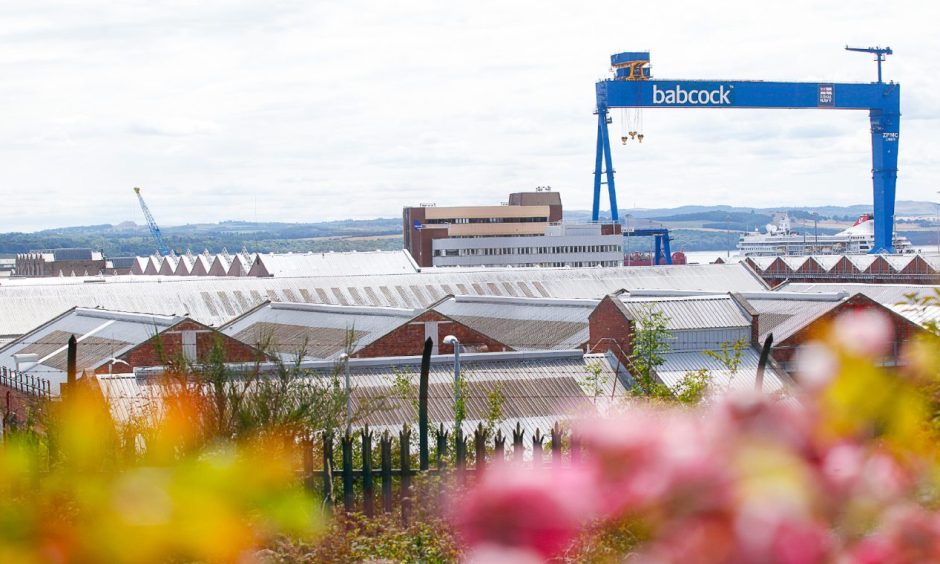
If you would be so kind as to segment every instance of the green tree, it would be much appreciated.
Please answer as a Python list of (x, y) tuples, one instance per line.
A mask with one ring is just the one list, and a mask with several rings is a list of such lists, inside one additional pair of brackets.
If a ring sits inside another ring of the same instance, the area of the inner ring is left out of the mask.
[(648, 397), (659, 399), (674, 399), (673, 393), (654, 376), (655, 368), (663, 364), (665, 360), (664, 356), (670, 349), (669, 341), (672, 337), (672, 333), (668, 329), (669, 317), (653, 304), (643, 306), (641, 314), (634, 324), (633, 345), (630, 361), (634, 378), (634, 385), (630, 393), (635, 396)]
[(585, 366), (588, 373), (585, 379), (585, 384), (588, 392), (591, 394), (593, 402), (596, 406), (596, 401), (600, 394), (604, 392), (609, 381), (609, 376), (604, 373), (601, 363), (597, 362), (591, 362)]
[(492, 436), (496, 429), (503, 421), (503, 409), (505, 402), (505, 394), (503, 393), (501, 384), (497, 382), (493, 389), (487, 395), (487, 408), (486, 419), (484, 423), (484, 429), (488, 437)]
[(680, 403), (691, 405), (699, 404), (706, 395), (711, 382), (711, 375), (709, 370), (705, 369), (687, 372), (680, 382), (675, 392), (675, 399)]
[(705, 354), (715, 359), (722, 364), (723, 367), (729, 371), (732, 378), (736, 374), (742, 359), (743, 351), (747, 348), (748, 344), (746, 340), (742, 338), (733, 343), (723, 342), (718, 351), (706, 350)]

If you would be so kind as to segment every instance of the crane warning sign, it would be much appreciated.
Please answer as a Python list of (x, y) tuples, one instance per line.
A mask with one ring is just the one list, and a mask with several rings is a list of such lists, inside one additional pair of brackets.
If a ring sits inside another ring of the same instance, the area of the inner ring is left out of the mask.
[(819, 107), (834, 107), (834, 84), (820, 84), (818, 94), (818, 103)]

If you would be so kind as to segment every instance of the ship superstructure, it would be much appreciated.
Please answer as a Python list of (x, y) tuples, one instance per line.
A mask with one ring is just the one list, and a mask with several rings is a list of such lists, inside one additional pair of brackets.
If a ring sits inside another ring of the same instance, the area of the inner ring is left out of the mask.
[[(738, 249), (743, 256), (838, 255), (870, 253), (875, 245), (874, 218), (871, 214), (862, 214), (852, 226), (836, 234), (822, 234), (793, 231), (790, 216), (785, 212), (774, 213), (772, 223), (768, 224), (764, 233), (756, 231), (741, 236), (737, 245)], [(909, 254), (914, 252), (913, 246), (907, 238), (895, 235), (893, 244), (896, 254)]]

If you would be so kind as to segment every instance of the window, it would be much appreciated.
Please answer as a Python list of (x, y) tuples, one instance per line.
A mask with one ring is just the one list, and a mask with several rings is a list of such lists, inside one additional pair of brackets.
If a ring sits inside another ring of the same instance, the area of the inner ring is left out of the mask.
[(182, 352), (185, 359), (194, 362), (197, 360), (197, 336), (195, 331), (182, 331), (181, 335), (182, 345)]

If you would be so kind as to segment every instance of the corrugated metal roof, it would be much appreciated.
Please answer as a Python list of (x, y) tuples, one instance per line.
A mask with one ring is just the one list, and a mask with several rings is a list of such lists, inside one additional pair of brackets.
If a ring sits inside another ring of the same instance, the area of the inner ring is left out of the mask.
[(53, 381), (53, 394), (58, 394), (58, 384), (65, 381), (65, 356), (69, 337), (75, 334), (78, 344), (77, 371), (96, 368), (109, 359), (118, 356), (130, 348), (145, 341), (161, 330), (183, 320), (182, 317), (140, 314), (95, 309), (77, 308), (69, 311), (0, 348), (0, 365), (10, 369), (17, 369), (15, 354), (36, 354), (38, 363), (25, 372)]
[(851, 295), (862, 293), (877, 302), (887, 306), (909, 302), (905, 294), (915, 294), (919, 296), (932, 295), (936, 291), (940, 290), (940, 285), (881, 284), (820, 283), (789, 283), (779, 287), (781, 291), (807, 293), (822, 293), (845, 292)]
[(295, 359), (302, 351), (304, 358), (334, 358), (344, 352), (347, 333), (353, 332), (356, 350), (363, 347), (415, 316), (419, 311), (408, 309), (376, 307), (360, 307), (294, 303), (283, 303), (271, 302), (256, 308), (228, 323), (219, 329), (224, 333), (254, 345), (261, 344), (267, 345), (265, 349), (279, 353), (283, 359)]
[(888, 305), (889, 308), (911, 321), (923, 327), (929, 322), (940, 324), (940, 305), (929, 305), (925, 306), (921, 305), (901, 304), (903, 305)]
[(824, 270), (830, 270), (837, 264), (838, 264), (843, 257), (840, 255), (815, 255), (812, 257)]
[(860, 272), (864, 272), (878, 257), (875, 255), (846, 255), (847, 259), (854, 265), (857, 267)]
[(598, 298), (621, 289), (647, 289), (664, 288), (681, 290), (732, 291), (761, 291), (767, 287), (743, 265), (687, 265), (679, 267), (565, 268), (502, 268), (465, 271), (456, 268), (409, 274), (355, 275), (288, 278), (227, 278), (119, 276), (100, 278), (93, 285), (80, 278), (13, 279), (0, 281), (0, 335), (21, 335), (73, 306), (184, 315), (205, 324), (219, 326), (266, 300), (398, 307), (415, 309), (427, 307), (456, 288), (461, 293), (478, 295), (551, 297), (558, 298)]
[[(708, 369), (713, 384), (720, 390), (754, 390), (757, 370), (760, 354), (755, 350), (747, 347), (742, 353), (740, 363), (736, 372), (732, 373), (722, 363), (703, 352), (666, 353), (664, 363), (656, 368), (655, 373), (663, 383), (673, 390), (678, 389), (682, 380), (688, 373), (703, 369)], [(775, 369), (772, 365), (768, 365), (764, 376), (763, 391), (767, 393), (775, 393), (785, 388), (789, 382), (789, 377)]]
[[(509, 436), (518, 422), (529, 436), (538, 428), (546, 434), (553, 423), (581, 414), (607, 409), (612, 400), (623, 396), (624, 390), (609, 356), (597, 354), (584, 355), (579, 351), (558, 351), (551, 353), (492, 353), (463, 355), (461, 359), (461, 376), (467, 383), (465, 432), (469, 433), (486, 417), (489, 395), (498, 389), (503, 396), (503, 433)], [(416, 421), (412, 398), (397, 398), (393, 385), (396, 377), (409, 379), (416, 392), (420, 363), (419, 356), (376, 359), (351, 359), (350, 376), (357, 425), (368, 424), (373, 428), (396, 427)], [(148, 417), (160, 408), (161, 387), (157, 383), (159, 378), (127, 375), (99, 376), (99, 384), (116, 420), (125, 421), (138, 416)], [(433, 357), (429, 377), (429, 414), (432, 424), (453, 425), (453, 356)], [(322, 362), (312, 364), (309, 377), (324, 378), (342, 374), (342, 365)], [(600, 385), (595, 388), (587, 384), (591, 366), (600, 367)], [(367, 404), (372, 408), (363, 413)]]
[(760, 313), (758, 321), (760, 340), (765, 340), (769, 332), (773, 332), (775, 342), (780, 343), (824, 314), (837, 307), (847, 299), (848, 294), (826, 294), (826, 301), (815, 299), (800, 299), (799, 294), (788, 294), (776, 296), (771, 293), (767, 293), (761, 297), (746, 296), (748, 303)]
[(570, 300), (543, 298), (522, 298), (458, 296), (443, 301), (433, 307), (437, 311), (518, 350), (569, 350), (579, 347), (589, 339), (588, 317), (600, 301), (592, 299)]
[(681, 330), (750, 327), (750, 319), (736, 302), (728, 295), (689, 296), (679, 297), (634, 297), (623, 295), (619, 298), (634, 320), (642, 319), (649, 308), (663, 313), (667, 318), (667, 329), (672, 331)]
[(401, 274), (414, 273), (420, 270), (405, 249), (399, 251), (296, 253), (281, 253), (259, 254), (256, 259), (270, 276), (279, 277), (351, 275), (364, 274)]

